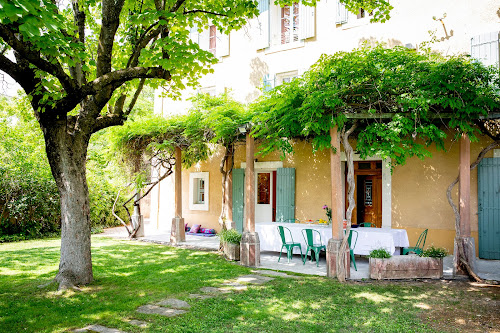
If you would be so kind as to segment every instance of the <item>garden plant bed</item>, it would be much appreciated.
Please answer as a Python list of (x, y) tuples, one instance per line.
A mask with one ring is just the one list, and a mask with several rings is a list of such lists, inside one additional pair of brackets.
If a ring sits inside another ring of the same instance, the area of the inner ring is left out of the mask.
[(405, 256), (394, 256), (390, 258), (370, 258), (369, 265), (370, 278), (379, 280), (384, 279), (409, 279), (420, 278), (439, 279), (443, 277), (443, 262), (442, 258), (421, 257), (412, 255)]

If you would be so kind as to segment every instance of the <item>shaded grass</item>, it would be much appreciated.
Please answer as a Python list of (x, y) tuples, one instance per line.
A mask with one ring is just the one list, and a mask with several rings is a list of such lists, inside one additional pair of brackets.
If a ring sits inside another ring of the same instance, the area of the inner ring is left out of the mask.
[[(55, 283), (42, 289), (37, 287), (53, 278), (57, 272), (59, 257), (59, 240), (32, 241), (0, 245), (0, 332), (60, 332), (93, 324), (98, 324), (121, 329), (128, 332), (248, 332), (419, 332), (435, 331), (420, 318), (427, 308), (435, 306), (434, 294), (442, 293), (443, 305), (451, 305), (453, 300), (467, 298), (468, 294), (438, 285), (375, 284), (355, 283), (340, 284), (330, 279), (303, 275), (300, 279), (278, 278), (261, 286), (252, 286), (247, 290), (203, 300), (191, 300), (188, 294), (199, 292), (199, 287), (220, 285), (223, 281), (250, 273), (250, 269), (227, 262), (216, 254), (143, 243), (94, 238), (92, 249), (95, 281), (80, 292), (68, 291), (57, 295)], [(136, 308), (168, 297), (176, 297), (187, 301), (193, 306), (187, 314), (172, 318), (136, 313)], [(125, 319), (141, 319), (151, 323), (146, 330), (129, 325)]]

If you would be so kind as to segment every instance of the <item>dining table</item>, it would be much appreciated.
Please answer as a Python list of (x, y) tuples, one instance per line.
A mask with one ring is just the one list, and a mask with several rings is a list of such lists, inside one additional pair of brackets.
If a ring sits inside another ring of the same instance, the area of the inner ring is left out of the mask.
[[(317, 242), (321, 240), (323, 245), (327, 245), (328, 241), (332, 236), (332, 229), (331, 225), (296, 223), (270, 222), (255, 223), (255, 225), (260, 241), (260, 251), (280, 252), (282, 246), (282, 242), (277, 227), (283, 226), (289, 229), (294, 242), (301, 244), (303, 254), (308, 247), (302, 235), (302, 229), (313, 229), (319, 231), (319, 236), (313, 241)], [(360, 227), (356, 228), (351, 228), (351, 230), (356, 231), (358, 236), (353, 249), (354, 254), (363, 255), (369, 255), (371, 250), (383, 248), (393, 255), (400, 255), (400, 248), (409, 246), (408, 236), (405, 229), (381, 228)], [(300, 254), (298, 247), (295, 247), (293, 253)], [(354, 242), (357, 236), (353, 236), (353, 244)], [(287, 232), (286, 237), (290, 237)]]

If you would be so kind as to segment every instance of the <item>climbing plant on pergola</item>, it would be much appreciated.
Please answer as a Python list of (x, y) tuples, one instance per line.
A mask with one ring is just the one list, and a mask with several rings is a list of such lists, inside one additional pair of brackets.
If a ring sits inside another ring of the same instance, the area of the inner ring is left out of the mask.
[[(209, 154), (208, 139), (209, 134), (200, 119), (203, 115), (195, 110), (191, 110), (187, 115), (175, 116), (167, 118), (156, 116), (144, 118), (129, 122), (121, 127), (114, 129), (111, 136), (113, 144), (113, 149), (122, 160), (133, 182), (127, 185), (134, 185), (135, 190), (132, 196), (122, 204), (127, 211), (131, 228), (129, 229), (126, 222), (114, 214), (117, 219), (126, 227), (130, 238), (134, 238), (140, 225), (132, 220), (132, 217), (127, 208), (127, 203), (132, 202), (136, 213), (140, 214), (140, 200), (147, 196), (159, 182), (172, 174), (175, 166), (179, 167), (181, 164), (187, 167), (207, 158)], [(177, 161), (176, 149), (182, 149), (181, 161)], [(151, 177), (150, 173), (154, 169), (156, 173), (155, 177)]]
[[(420, 52), (400, 47), (390, 49), (380, 45), (373, 48), (363, 48), (348, 52), (339, 52), (333, 55), (324, 55), (301, 77), (272, 90), (252, 106), (256, 110), (254, 136), (262, 141), (261, 153), (265, 154), (278, 149), (284, 154), (294, 152), (290, 139), (303, 139), (311, 141), (313, 150), (332, 149), (331, 129), (338, 129), (341, 141), (346, 152), (348, 165), (349, 201), (346, 217), (350, 223), (354, 202), (353, 150), (349, 143), (349, 135), (354, 133), (357, 139), (356, 150), (361, 157), (374, 156), (391, 159), (391, 167), (404, 164), (407, 158), (414, 156), (421, 158), (432, 156), (428, 147), (435, 144), (438, 149), (444, 149), (444, 140), (450, 130), (456, 138), (465, 135), (475, 142), (484, 126), (477, 126), (500, 108), (498, 69), (487, 68), (464, 55), (445, 57), (427, 50)], [(345, 256), (337, 256), (337, 276), (341, 281), (345, 278)], [(338, 253), (344, 253), (347, 246), (346, 235)], [(465, 254), (464, 250), (459, 248), (458, 256), (463, 256), (465, 261), (470, 260)]]

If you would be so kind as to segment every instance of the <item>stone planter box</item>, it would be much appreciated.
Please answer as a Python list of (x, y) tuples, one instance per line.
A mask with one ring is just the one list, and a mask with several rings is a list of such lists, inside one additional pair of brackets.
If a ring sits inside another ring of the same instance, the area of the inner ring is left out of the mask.
[(224, 256), (229, 260), (233, 260), (238, 261), (240, 260), (240, 245), (231, 243), (224, 242), (223, 245), (224, 252)]
[(439, 279), (443, 277), (443, 258), (438, 258), (422, 257), (411, 255), (402, 255), (400, 256), (395, 256), (388, 259), (370, 258), (369, 261), (369, 266), (370, 278), (379, 280), (384, 279), (411, 279), (418, 278)]

